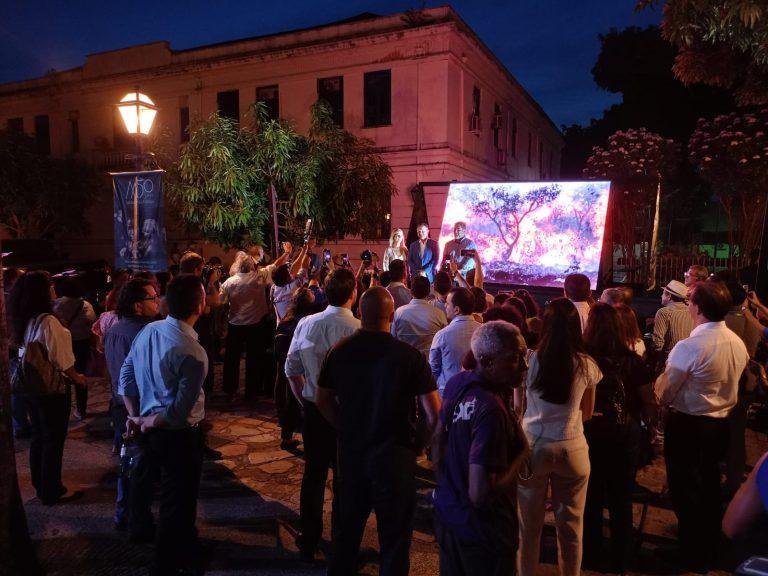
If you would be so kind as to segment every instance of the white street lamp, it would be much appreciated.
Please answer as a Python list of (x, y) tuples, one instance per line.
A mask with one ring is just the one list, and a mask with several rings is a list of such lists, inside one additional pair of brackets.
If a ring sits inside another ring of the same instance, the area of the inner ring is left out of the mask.
[(134, 261), (138, 258), (139, 223), (138, 190), (138, 174), (143, 168), (142, 137), (147, 136), (152, 128), (158, 109), (149, 97), (136, 89), (123, 97), (117, 106), (128, 133), (134, 136), (136, 143), (135, 168), (137, 173), (134, 178), (133, 201), (133, 225), (132, 254)]
[(146, 95), (137, 90), (125, 95), (118, 104), (118, 108), (128, 133), (134, 135), (148, 135), (151, 129), (158, 110), (153, 101)]

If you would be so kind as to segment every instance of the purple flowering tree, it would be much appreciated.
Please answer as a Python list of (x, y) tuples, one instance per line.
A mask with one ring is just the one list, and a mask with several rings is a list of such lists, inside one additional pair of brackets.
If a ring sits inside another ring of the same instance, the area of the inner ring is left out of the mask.
[[(640, 246), (640, 256), (649, 263), (648, 276), (649, 288), (653, 288), (655, 283), (655, 266), (659, 220), (659, 212), (662, 182), (673, 166), (676, 153), (674, 142), (644, 128), (617, 131), (608, 138), (606, 145), (594, 147), (584, 170), (585, 177), (592, 179), (607, 179), (612, 181), (612, 191), (608, 217), (613, 227), (613, 241), (619, 245), (625, 258), (638, 256), (636, 246)], [(655, 208), (652, 213), (648, 209), (655, 201)]]
[(698, 170), (703, 179), (709, 183), (722, 206), (729, 225), (729, 241), (732, 248), (738, 246), (740, 254), (747, 254), (759, 245), (766, 207), (766, 194), (768, 190), (768, 107), (756, 112), (742, 113), (737, 112), (710, 119), (699, 119), (696, 129), (689, 139), (689, 160)]

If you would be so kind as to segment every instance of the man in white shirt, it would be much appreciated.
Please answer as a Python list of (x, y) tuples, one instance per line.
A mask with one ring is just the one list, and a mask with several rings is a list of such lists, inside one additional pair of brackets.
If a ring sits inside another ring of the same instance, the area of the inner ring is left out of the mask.
[[(329, 275), (326, 281), (325, 291), (329, 305), (324, 311), (301, 319), (296, 328), (285, 363), (285, 371), (295, 395), (303, 407), (304, 419), (303, 437), (305, 456), (305, 465), (300, 498), (300, 514), (301, 534), (297, 541), (302, 556), (307, 559), (313, 559), (322, 533), (324, 492), (329, 467), (335, 466), (336, 454), (336, 432), (320, 413), (316, 404), (317, 384), (323, 362), (327, 353), (337, 342), (350, 335), (360, 328), (360, 321), (354, 318), (351, 310), (356, 298), (356, 278), (348, 268), (338, 268)], [(332, 518), (332, 532), (337, 508), (334, 504)], [(336, 495), (337, 476), (334, 472), (334, 499)]]
[(427, 357), (435, 334), (441, 329), (447, 326), (448, 322), (444, 312), (427, 301), (430, 290), (429, 281), (424, 277), (418, 277), (413, 280), (412, 292), (413, 297), (409, 303), (395, 310), (394, 317), (391, 327), (391, 332), (394, 337), (411, 345)]
[(266, 351), (270, 346), (273, 324), (270, 314), (270, 305), (267, 300), (267, 290), (272, 282), (272, 272), (287, 260), (292, 250), (291, 244), (287, 242), (282, 245), (284, 253), (271, 264), (263, 267), (257, 267), (257, 263), (263, 256), (263, 249), (256, 247), (257, 253), (256, 258), (244, 252), (239, 253), (232, 267), (234, 273), (221, 285), (220, 292), (221, 303), (229, 303), (228, 327), (225, 345), (225, 354), (223, 374), (223, 390), (231, 401), (238, 389), (240, 376), (240, 360), (244, 348), (246, 355), (245, 380), (245, 399), (252, 400), (257, 395), (268, 395), (272, 385), (269, 376), (275, 373), (266, 368), (271, 360)]
[(674, 558), (679, 568), (702, 573), (706, 572), (714, 561), (720, 532), (720, 476), (719, 463), (727, 450), (729, 425), (726, 417), (737, 401), (738, 383), (748, 360), (748, 353), (742, 340), (726, 326), (724, 319), (731, 306), (731, 296), (722, 282), (708, 281), (693, 285), (689, 298), (688, 309), (694, 324), (690, 337), (680, 341), (670, 352), (665, 371), (656, 382), (655, 390), (661, 404), (671, 407), (665, 431), (665, 457), (669, 489), (678, 522), (679, 557)]
[(437, 382), (441, 398), (447, 382), (456, 374), (462, 370), (462, 360), (470, 348), (471, 336), (480, 325), (472, 316), (475, 300), (471, 291), (465, 288), (455, 288), (449, 293), (446, 303), (446, 312), (451, 324), (435, 333), (429, 353), (429, 361), (433, 375)]
[(569, 299), (575, 306), (580, 316), (582, 332), (584, 332), (592, 303), (592, 298), (590, 280), (586, 275), (578, 273), (567, 274), (564, 280), (563, 288), (565, 297)]

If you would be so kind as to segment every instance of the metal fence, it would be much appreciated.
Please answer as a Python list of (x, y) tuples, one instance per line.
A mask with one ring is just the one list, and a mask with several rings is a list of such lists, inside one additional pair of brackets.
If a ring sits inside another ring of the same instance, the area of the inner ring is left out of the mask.
[[(672, 279), (683, 280), (684, 272), (692, 265), (703, 265), (712, 273), (728, 269), (737, 270), (749, 265), (749, 260), (747, 256), (733, 256), (729, 258), (715, 258), (707, 256), (697, 255), (682, 256), (678, 255), (662, 255), (657, 258), (655, 277), (655, 287), (665, 286)], [(615, 260), (612, 273), (607, 276), (614, 283), (648, 286), (649, 264), (647, 258), (630, 257), (626, 258), (622, 257)]]

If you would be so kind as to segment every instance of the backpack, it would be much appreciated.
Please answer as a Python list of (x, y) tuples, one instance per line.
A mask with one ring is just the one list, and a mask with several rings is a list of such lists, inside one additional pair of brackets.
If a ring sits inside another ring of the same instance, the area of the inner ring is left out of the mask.
[(623, 424), (627, 423), (626, 392), (623, 380), (621, 375), (624, 359), (617, 362), (604, 362), (601, 368), (603, 375), (602, 379), (597, 383), (595, 393), (595, 405), (592, 417), (599, 417), (617, 424)]
[[(33, 395), (62, 394), (66, 392), (68, 380), (61, 371), (52, 364), (48, 357), (48, 352), (43, 343), (36, 341), (30, 341), (25, 337), (24, 346), (25, 350), (22, 356), (11, 361), (11, 385), (13, 393), (21, 395)], [(28, 336), (34, 335), (37, 331), (42, 320), (47, 314), (41, 314), (27, 333)]]

